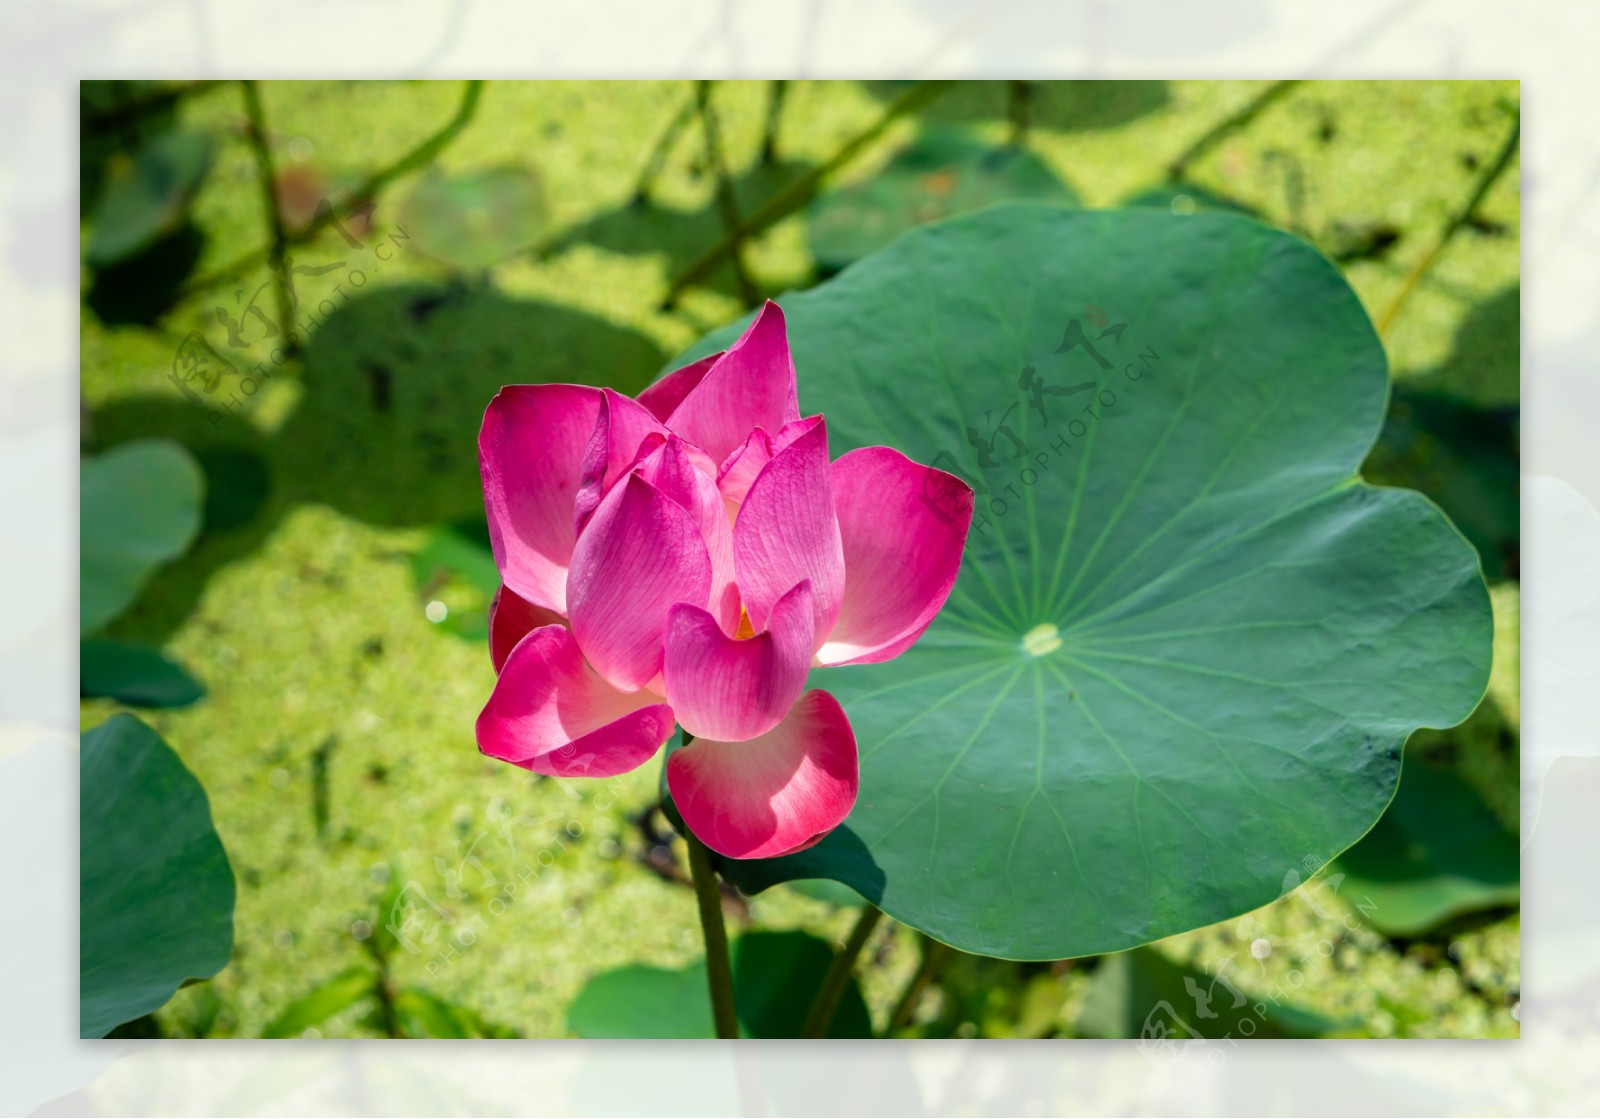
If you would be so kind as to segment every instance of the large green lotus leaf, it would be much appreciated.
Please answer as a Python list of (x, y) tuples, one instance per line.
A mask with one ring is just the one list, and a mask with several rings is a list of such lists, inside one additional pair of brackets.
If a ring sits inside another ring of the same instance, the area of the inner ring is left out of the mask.
[(118, 715), (82, 736), (80, 766), (80, 1033), (85, 1038), (103, 1037), (116, 1026), (158, 1009), (187, 981), (210, 977), (227, 964), (232, 951), (235, 886), (228, 858), (212, 824), (208, 801), (200, 784), (161, 737), (132, 715)]
[[(848, 821), (814, 848), (786, 859), (723, 864), (723, 872), (750, 890), (797, 877), (842, 880), (900, 920), (968, 952), (1029, 960), (1114, 952), (1256, 909), (1360, 838), (1379, 817), (1396, 789), (1401, 746), (1415, 727), (1454, 725), (1474, 709), (1488, 678), (1492, 636), (1490, 604), (1473, 550), (1433, 504), (1414, 492), (1366, 486), (1355, 475), (1384, 418), (1386, 357), (1362, 308), (1335, 268), (1302, 241), (1235, 215), (1073, 211), (1026, 203), (1002, 206), (913, 232), (820, 287), (784, 298), (804, 414), (826, 413), (832, 454), (880, 443), (969, 477), (980, 490), (963, 568), (945, 611), (911, 651), (885, 664), (814, 671), (811, 683), (839, 696), (858, 736), (862, 791)], [(688, 358), (726, 345), (742, 322), (704, 341)]]
[(196, 461), (182, 446), (167, 440), (152, 439), (121, 445), (101, 455), (83, 460), (80, 470), (80, 633), (90, 634), (119, 615), (132, 603), (147, 578), (161, 565), (185, 553), (200, 530), (204, 478)]

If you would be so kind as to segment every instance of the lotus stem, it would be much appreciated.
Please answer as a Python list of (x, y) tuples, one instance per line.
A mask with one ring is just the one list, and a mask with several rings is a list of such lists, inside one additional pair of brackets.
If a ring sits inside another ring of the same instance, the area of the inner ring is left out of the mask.
[(721, 905), (721, 894), (708, 848), (691, 833), (686, 835), (692, 879), (697, 898), (705, 948), (708, 982), (714, 1022), (718, 1039), (737, 1039), (739, 1032), (727, 936)]
[(891, 1014), (883, 1035), (887, 1037), (908, 1024), (922, 995), (936, 976), (949, 951), (947, 946), (919, 932), (923, 950), (921, 963)]
[(866, 903), (843, 948), (834, 958), (815, 997), (807, 1017), (802, 1034), (803, 1038), (823, 1038), (831, 1024), (853, 972), (855, 961), (883, 916), (882, 911), (870, 903)]

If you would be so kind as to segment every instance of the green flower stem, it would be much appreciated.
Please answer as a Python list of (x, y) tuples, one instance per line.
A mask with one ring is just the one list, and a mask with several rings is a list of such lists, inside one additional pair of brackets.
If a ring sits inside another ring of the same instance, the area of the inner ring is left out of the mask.
[(709, 849), (690, 833), (686, 836), (692, 878), (697, 898), (705, 946), (708, 981), (716, 1032), (719, 1038), (739, 1038), (739, 1033), (727, 936), (722, 912), (720, 891), (715, 872), (711, 865)]
[(936, 976), (950, 950), (947, 946), (925, 934), (918, 933), (922, 946), (922, 959), (918, 969), (915, 973), (890, 1016), (889, 1023), (882, 1034), (887, 1037), (909, 1024), (921, 996)]
[(835, 956), (810, 1008), (802, 1034), (803, 1038), (821, 1038), (825, 1036), (852, 975), (854, 963), (883, 915), (882, 911), (870, 903), (866, 903), (842, 950)]

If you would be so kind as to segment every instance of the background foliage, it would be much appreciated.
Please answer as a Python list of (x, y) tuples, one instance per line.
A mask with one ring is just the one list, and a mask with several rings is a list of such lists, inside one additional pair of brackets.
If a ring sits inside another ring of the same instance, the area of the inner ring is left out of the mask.
[[(861, 989), (875, 1028), (939, 1036), (1139, 1033), (1157, 991), (1186, 1014), (1198, 1005), (1185, 977), (1225, 1009), (1233, 1000), (1217, 973), (1250, 996), (1289, 991), (1277, 1030), (1433, 1036), (1515, 1035), (1517, 917), (1501, 840), (1517, 829), (1516, 473), (1519, 208), (1514, 147), (1516, 83), (1046, 83), (1033, 86), (788, 82), (773, 133), (773, 83), (492, 83), (473, 93), (456, 83), (85, 84), (83, 92), (84, 306), (81, 334), (86, 455), (157, 437), (185, 447), (205, 476), (199, 537), (93, 638), (158, 650), (205, 698), (145, 714), (203, 785), (238, 884), (233, 959), (212, 981), (182, 990), (148, 1025), (170, 1035), (251, 1036), (288, 1031), (362, 1037), (398, 1032), (561, 1034), (584, 982), (615, 966), (687, 967), (700, 953), (692, 895), (649, 769), (608, 783), (537, 781), (476, 754), (470, 727), (492, 680), (480, 624), (493, 578), (483, 567), (474, 439), (484, 403), (503, 382), (571, 379), (636, 391), (673, 355), (768, 295), (810, 285), (889, 229), (945, 213), (974, 177), (973, 200), (1055, 191), (1066, 204), (1244, 208), (1309, 240), (1338, 264), (1381, 330), (1394, 379), (1388, 422), (1364, 475), (1425, 490), (1479, 548), (1496, 607), (1496, 665), (1488, 699), (1462, 728), (1416, 735), (1406, 759), (1447, 773), (1445, 795), (1396, 812), (1370, 839), (1392, 843), (1255, 913), (1111, 960), (1018, 964), (956, 954), (886, 921), (869, 942)], [(735, 921), (841, 939), (854, 920), (850, 907), (786, 887), (728, 901)], [(195, 334), (239, 368), (196, 404), (168, 376)], [(341, 221), (290, 247), (298, 305), (286, 316), (261, 247), (314, 226), (325, 196)], [(1367, 912), (1358, 893), (1398, 851), (1423, 889)], [(777, 212), (737, 255), (698, 266), (729, 226)], [(950, 173), (895, 159), (912, 141), (957, 153)], [(862, 142), (808, 211), (805, 186), (856, 138)], [(267, 334), (262, 320), (300, 323), (298, 353)], [(279, 188), (276, 220), (263, 208), (262, 153)], [(1455, 827), (1490, 854), (1462, 869)], [(111, 699), (85, 699), (86, 728), (118, 709)], [(1003, 153), (965, 176), (966, 148)], [(351, 206), (378, 174), (373, 208)], [(887, 108), (910, 110), (875, 132)]]

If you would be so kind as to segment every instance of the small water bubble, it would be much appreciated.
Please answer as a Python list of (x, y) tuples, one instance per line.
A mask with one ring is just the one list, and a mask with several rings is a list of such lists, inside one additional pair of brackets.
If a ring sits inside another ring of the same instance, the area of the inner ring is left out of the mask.
[(425, 615), (429, 621), (436, 624), (441, 623), (448, 617), (449, 610), (446, 604), (438, 600), (432, 600), (425, 606)]
[(370, 923), (364, 920), (358, 919), (351, 924), (350, 928), (352, 936), (359, 941), (365, 941), (372, 935), (372, 927)]
[(1259, 960), (1263, 960), (1269, 957), (1272, 952), (1272, 946), (1269, 940), (1265, 938), (1257, 938), (1250, 944), (1250, 952), (1253, 957)]

